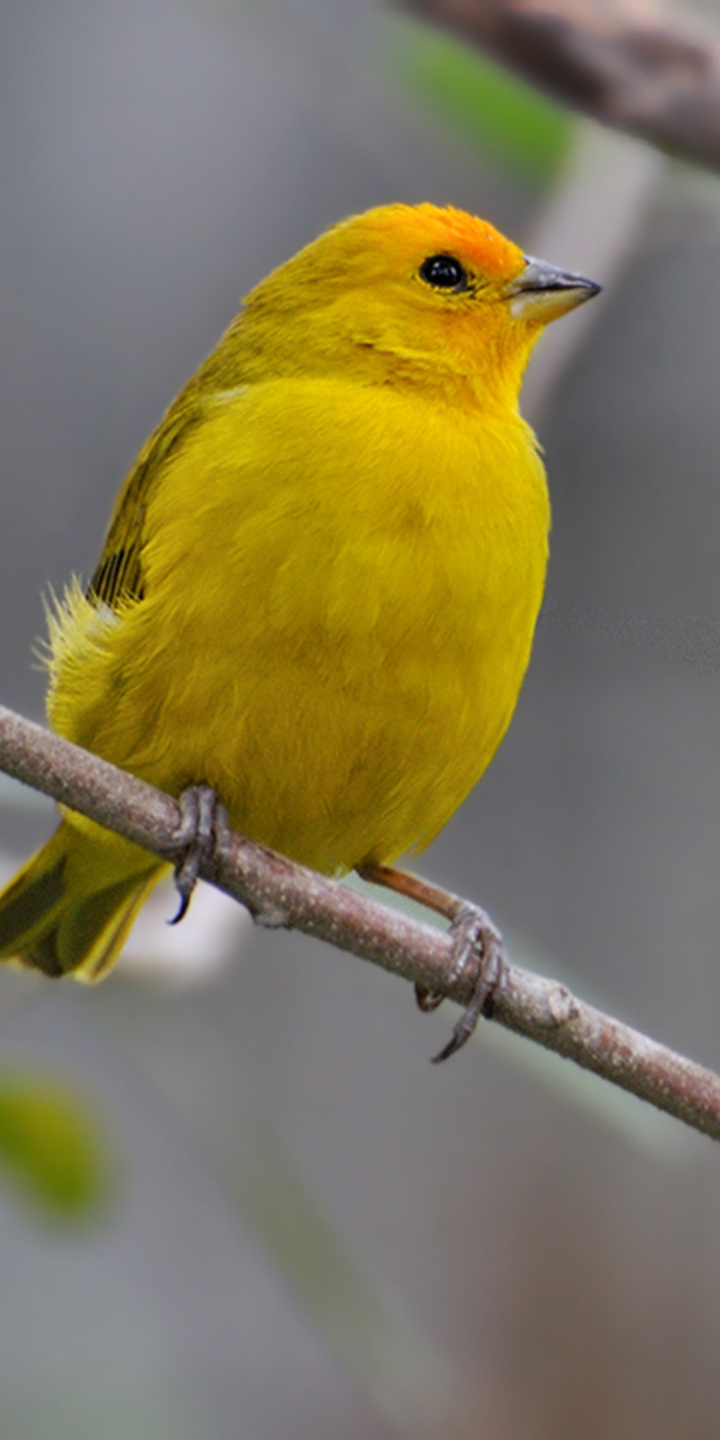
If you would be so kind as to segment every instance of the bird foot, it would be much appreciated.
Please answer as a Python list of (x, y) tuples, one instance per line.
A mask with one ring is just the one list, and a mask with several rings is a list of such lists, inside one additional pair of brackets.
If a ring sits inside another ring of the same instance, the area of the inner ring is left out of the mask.
[[(495, 997), (505, 982), (506, 966), (502, 936), (485, 912), (480, 908), (421, 878), (404, 871), (374, 862), (358, 867), (358, 872), (364, 879), (392, 890), (442, 915), (449, 920), (453, 947), (447, 978), (450, 984), (460, 980), (471, 965), (475, 973), (473, 996), (453, 1030), (450, 1040), (440, 1053), (434, 1057), (433, 1064), (445, 1060), (462, 1048), (474, 1031), (481, 1015), (490, 1018)], [(436, 1010), (445, 996), (416, 984), (415, 993), (418, 1006), (424, 1013)]]
[(179, 907), (176, 914), (168, 923), (174, 925), (180, 922), (187, 912), (192, 894), (198, 879), (201, 866), (211, 858), (228, 829), (227, 814), (213, 789), (204, 783), (186, 788), (180, 796), (178, 802), (181, 812), (181, 823), (176, 835), (178, 849), (184, 849), (185, 853), (175, 866), (175, 886), (180, 897)]
[[(433, 1059), (433, 1063), (439, 1063), (449, 1058), (465, 1045), (472, 1035), (481, 1016), (491, 1018), (496, 997), (506, 979), (506, 966), (502, 936), (485, 912), (479, 907), (467, 902), (460, 905), (452, 921), (449, 932), (453, 939), (453, 948), (447, 980), (452, 983), (461, 979), (471, 965), (475, 970), (473, 993), (469, 1003), (454, 1026), (450, 1040)], [(415, 990), (421, 1009), (435, 1009), (443, 997), (427, 991)]]

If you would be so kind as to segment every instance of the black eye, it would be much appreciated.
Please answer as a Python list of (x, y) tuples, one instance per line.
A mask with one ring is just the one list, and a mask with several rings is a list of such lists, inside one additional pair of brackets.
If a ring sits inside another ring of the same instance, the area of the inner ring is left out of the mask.
[(421, 278), (433, 287), (458, 291), (464, 290), (467, 286), (467, 275), (465, 269), (456, 258), (448, 254), (439, 254), (428, 257), (423, 263), (419, 272)]

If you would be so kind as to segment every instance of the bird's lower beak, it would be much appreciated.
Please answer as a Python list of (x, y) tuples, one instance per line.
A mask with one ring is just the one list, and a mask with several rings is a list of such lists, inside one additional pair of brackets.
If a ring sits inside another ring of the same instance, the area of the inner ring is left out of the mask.
[(599, 293), (601, 286), (590, 280), (527, 255), (525, 267), (517, 277), (507, 285), (505, 294), (509, 301), (511, 314), (515, 317), (543, 325), (566, 313)]

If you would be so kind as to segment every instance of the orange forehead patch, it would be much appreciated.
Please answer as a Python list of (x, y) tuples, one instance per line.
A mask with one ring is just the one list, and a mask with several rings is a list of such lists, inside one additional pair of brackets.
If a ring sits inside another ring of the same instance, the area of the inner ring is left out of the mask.
[(279, 293), (286, 299), (299, 285), (298, 296), (311, 294), (322, 301), (323, 287), (344, 288), (360, 283), (364, 285), (403, 280), (416, 273), (425, 259), (438, 254), (452, 254), (471, 271), (500, 282), (514, 279), (526, 264), (522, 250), (488, 222), (453, 207), (439, 207), (426, 202), (415, 206), (397, 203), (353, 215), (335, 224), (269, 275), (245, 299), (249, 305), (259, 306), (276, 304)]
[(346, 222), (350, 230), (357, 225), (359, 231), (376, 231), (392, 239), (395, 250), (412, 255), (450, 252), (483, 273), (501, 280), (513, 278), (525, 264), (522, 249), (504, 236), (489, 222), (452, 207), (440, 207), (426, 203), (415, 206), (400, 204), (377, 208)]
[(510, 241), (488, 222), (458, 210), (448, 209), (437, 211), (439, 222), (446, 229), (450, 246), (454, 244), (484, 272), (500, 279), (511, 279), (524, 264), (523, 253), (519, 246)]

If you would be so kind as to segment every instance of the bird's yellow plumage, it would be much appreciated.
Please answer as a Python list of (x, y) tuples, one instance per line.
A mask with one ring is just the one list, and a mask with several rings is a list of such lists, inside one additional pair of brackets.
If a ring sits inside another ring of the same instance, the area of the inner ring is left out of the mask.
[[(544, 582), (549, 514), (543, 466), (516, 402), (525, 362), (542, 326), (596, 288), (528, 258), (484, 222), (454, 210), (397, 205), (369, 212), (333, 228), (258, 285), (217, 348), (177, 398), (125, 481), (88, 595), (74, 585), (51, 622), (50, 721), (60, 733), (173, 793), (202, 780), (217, 790), (236, 829), (314, 867), (333, 874), (372, 861), (387, 862), (432, 840), (486, 768), (508, 725), (525, 671)], [(138, 907), (163, 868), (155, 858), (75, 815), (66, 815), (56, 836), (0, 897), (0, 954), (57, 973), (95, 979), (114, 959)]]

